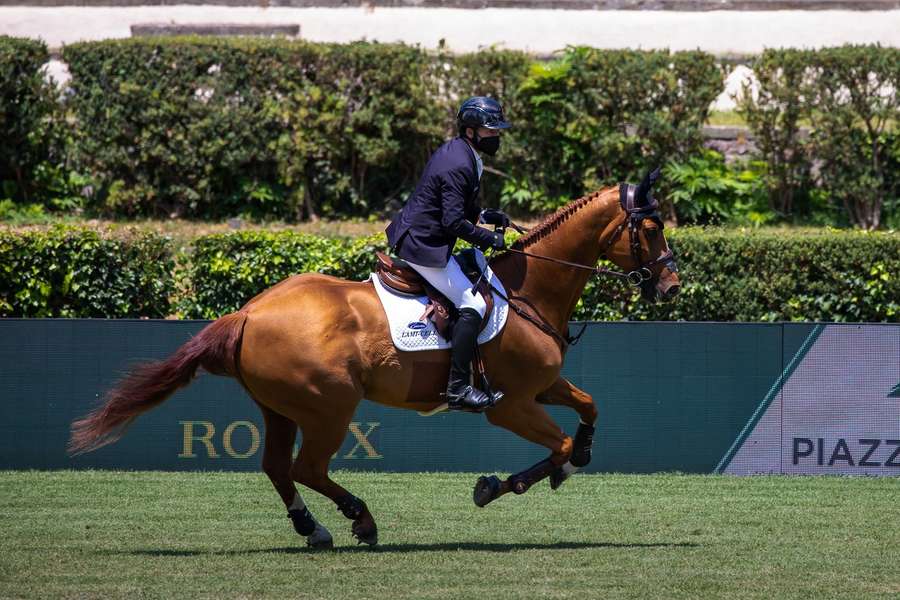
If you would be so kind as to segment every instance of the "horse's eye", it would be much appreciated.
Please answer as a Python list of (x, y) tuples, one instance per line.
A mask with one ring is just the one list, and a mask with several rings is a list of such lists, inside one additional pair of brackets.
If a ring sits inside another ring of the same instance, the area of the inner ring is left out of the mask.
[(655, 228), (647, 228), (645, 231), (647, 237), (652, 240), (656, 238), (659, 232), (658, 228), (653, 227)]

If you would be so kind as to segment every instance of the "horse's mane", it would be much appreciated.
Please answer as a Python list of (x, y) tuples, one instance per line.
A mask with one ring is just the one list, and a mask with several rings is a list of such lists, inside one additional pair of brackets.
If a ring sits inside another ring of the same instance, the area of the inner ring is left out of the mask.
[(519, 238), (512, 246), (514, 249), (523, 249), (538, 241), (554, 230), (572, 215), (591, 202), (599, 197), (610, 188), (604, 188), (577, 199), (562, 207), (553, 213), (546, 217), (526, 234)]

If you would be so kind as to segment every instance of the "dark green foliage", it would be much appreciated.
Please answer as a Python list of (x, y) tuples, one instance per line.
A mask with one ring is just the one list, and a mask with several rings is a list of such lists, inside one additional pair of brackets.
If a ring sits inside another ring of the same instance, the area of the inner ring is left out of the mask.
[(764, 179), (765, 166), (754, 161), (727, 166), (722, 155), (712, 150), (704, 150), (682, 162), (673, 161), (666, 165), (663, 175), (670, 189), (668, 200), (672, 203), (680, 224), (704, 224), (741, 223), (747, 225), (762, 225), (775, 219), (775, 214), (768, 210)]
[[(156, 234), (127, 230), (102, 234), (80, 227), (56, 227), (50, 230), (0, 231), (0, 316), (121, 317), (162, 317), (174, 312), (186, 318), (214, 318), (237, 309), (252, 297), (293, 274), (319, 272), (357, 281), (365, 280), (374, 268), (375, 250), (386, 251), (383, 234), (356, 238), (325, 237), (291, 232), (248, 231), (197, 237), (190, 252), (178, 258), (182, 268), (175, 270), (170, 241)], [(721, 229), (684, 227), (666, 231), (677, 257), (683, 284), (681, 296), (672, 304), (642, 304), (632, 289), (615, 279), (599, 277), (591, 280), (573, 318), (595, 320), (647, 320), (760, 321), (799, 320), (900, 322), (900, 235), (846, 231)]]
[(386, 241), (383, 235), (355, 239), (331, 238), (288, 232), (269, 233), (260, 231), (251, 231), (200, 237), (195, 243), (184, 278), (187, 284), (178, 307), (182, 315), (189, 318), (214, 318), (238, 309), (254, 296), (291, 275), (310, 272), (329, 274), (353, 280), (365, 280), (373, 269), (376, 249), (386, 252)]
[(723, 81), (712, 56), (703, 53), (635, 52), (572, 48), (557, 62), (541, 66), (523, 52), (492, 50), (457, 57), (402, 45), (362, 43), (343, 45), (280, 41), (194, 38), (140, 39), (74, 44), (63, 53), (73, 75), (71, 108), (75, 117), (74, 156), (78, 167), (99, 181), (93, 208), (114, 215), (179, 215), (212, 219), (238, 214), (291, 219), (382, 213), (403, 202), (434, 148), (452, 134), (458, 103), (472, 94), (500, 97), (515, 127), (505, 139), (503, 153), (489, 164), (484, 186), (488, 198), (497, 197), (506, 180), (505, 200), (532, 188), (538, 201), (503, 200), (523, 212), (542, 211), (582, 192), (585, 187), (639, 176), (651, 165), (685, 157), (700, 146), (700, 127)]
[(100, 234), (87, 228), (58, 226), (45, 231), (38, 230), (20, 231), (0, 230), (0, 317), (91, 317), (108, 318), (143, 317), (162, 318), (170, 313), (169, 296), (174, 290), (172, 275), (174, 264), (169, 240), (157, 234), (130, 230)]
[(679, 228), (665, 232), (677, 259), (683, 286), (678, 299), (670, 304), (645, 304), (619, 283), (597, 280), (585, 293), (576, 316), (583, 319), (680, 320), (725, 321), (846, 321), (899, 322), (900, 315), (900, 237), (896, 234), (825, 230), (773, 230), (694, 228)]
[(411, 46), (362, 43), (344, 45), (264, 40), (190, 38), (158, 39), (151, 38), (76, 44), (64, 49), (73, 77), (72, 107), (76, 117), (76, 160), (102, 182), (95, 207), (102, 212), (120, 215), (179, 215), (210, 218), (241, 214), (259, 217), (298, 219), (325, 213), (332, 215), (368, 214), (412, 186), (431, 149), (442, 139), (442, 122), (430, 85), (428, 56)]
[(45, 83), (41, 68), (50, 59), (46, 46), (42, 41), (0, 36), (0, 199), (34, 203), (50, 196), (59, 196), (65, 190), (53, 189), (58, 178), (55, 174), (63, 161), (61, 154), (60, 132), (55, 123), (57, 112), (57, 93), (53, 86)]
[[(897, 175), (900, 156), (897, 127), (900, 122), (900, 49), (870, 45), (827, 48), (816, 51), (798, 50), (767, 50), (751, 65), (760, 83), (759, 96), (755, 100), (746, 88), (740, 111), (750, 126), (768, 166), (770, 196), (773, 209), (786, 216), (811, 212), (814, 195), (822, 194), (838, 205), (851, 223), (867, 229), (877, 229), (883, 220), (883, 214), (896, 211), (900, 194), (900, 179)], [(812, 167), (816, 163), (822, 165), (818, 177), (813, 178)], [(801, 124), (808, 124), (810, 133), (801, 131)]]
[(809, 117), (808, 100), (811, 93), (809, 86), (809, 70), (812, 51), (789, 49), (767, 49), (750, 65), (759, 83), (758, 97), (754, 98), (750, 86), (745, 84), (738, 111), (747, 122), (753, 134), (762, 158), (767, 162), (767, 183), (771, 209), (781, 216), (792, 215), (797, 209), (798, 198), (810, 187), (810, 162), (807, 136), (801, 134), (801, 120)]
[[(520, 91), (522, 131), (517, 134), (529, 150), (514, 175), (526, 184), (539, 208), (549, 209), (599, 186), (627, 180), (639, 180), (647, 171), (670, 160), (682, 160), (702, 146), (701, 128), (708, 115), (708, 107), (722, 89), (722, 74), (711, 55), (700, 52), (636, 51), (629, 50), (613, 51), (576, 47), (567, 49), (560, 59), (544, 64), (534, 63)], [(522, 201), (514, 196), (518, 190), (509, 187), (506, 195), (513, 206)]]
[(366, 214), (383, 210), (385, 205), (411, 191), (432, 150), (442, 141), (447, 120), (440, 115), (432, 79), (427, 75), (431, 66), (430, 57), (416, 48), (400, 45), (383, 45), (360, 42), (346, 45), (319, 45), (314, 48), (316, 76), (292, 82), (288, 94), (279, 102), (273, 100), (273, 109), (281, 115), (282, 133), (278, 136), (276, 158), (282, 180), (304, 205), (306, 216)]
[[(805, 320), (842, 321), (899, 321), (900, 317), (900, 240), (897, 234), (729, 229), (680, 228), (666, 232), (677, 258), (684, 286), (681, 296), (675, 303), (650, 305), (640, 302), (628, 286), (615, 279), (599, 277), (590, 282), (573, 318), (581, 320), (648, 320), (754, 321)], [(289, 275), (304, 272), (320, 272), (363, 281), (374, 268), (374, 249), (384, 250), (384, 238), (380, 235), (352, 240), (288, 233), (244, 232), (203, 237), (197, 240), (186, 277), (191, 287), (179, 304), (183, 316), (213, 318), (237, 309), (250, 298)]]
[[(655, 165), (671, 165), (658, 195), (669, 218), (701, 223), (718, 219), (734, 223), (762, 223), (773, 218), (873, 228), (900, 224), (900, 143), (897, 93), (900, 50), (875, 46), (765, 51), (752, 65), (762, 85), (758, 99), (747, 97), (739, 110), (752, 128), (766, 168), (751, 170), (767, 182), (769, 209), (742, 195), (746, 182), (701, 153), (701, 129), (710, 103), (722, 89), (722, 72), (708, 53), (567, 48), (556, 60), (541, 63), (523, 52), (489, 49), (459, 56), (402, 45), (359, 42), (345, 45), (234, 38), (146, 38), (74, 44), (65, 48), (64, 57), (73, 76), (67, 98), (65, 127), (53, 87), (44, 83), (38, 69), (48, 56), (43, 44), (0, 37), (4, 137), (0, 143), (3, 188), (1, 213), (25, 218), (46, 208), (116, 216), (179, 216), (207, 219), (235, 216), (293, 221), (315, 217), (390, 215), (407, 198), (432, 150), (454, 132), (452, 119), (461, 100), (476, 93), (499, 97), (515, 127), (505, 135), (500, 155), (487, 161), (482, 187), (484, 204), (498, 204), (518, 215), (539, 215), (604, 184), (637, 180)], [(689, 181), (703, 198), (698, 207), (689, 201), (682, 183)]]
[(815, 54), (816, 85), (813, 142), (816, 157), (823, 161), (821, 185), (831, 199), (842, 206), (852, 223), (867, 229), (877, 229), (881, 223), (884, 209), (894, 209), (900, 199), (900, 98), (900, 49), (875, 46), (847, 46), (822, 49)]
[(309, 77), (314, 77), (314, 52), (305, 45), (288, 46), (277, 42), (262, 44), (244, 39), (219, 40), (189, 39), (134, 39), (75, 44), (65, 47), (64, 57), (72, 74), (70, 107), (75, 116), (73, 156), (79, 167), (99, 180), (93, 208), (102, 213), (120, 215), (180, 215), (213, 218), (244, 212), (289, 218), (294, 212), (286, 187), (279, 182), (274, 145), (285, 124), (272, 105)]

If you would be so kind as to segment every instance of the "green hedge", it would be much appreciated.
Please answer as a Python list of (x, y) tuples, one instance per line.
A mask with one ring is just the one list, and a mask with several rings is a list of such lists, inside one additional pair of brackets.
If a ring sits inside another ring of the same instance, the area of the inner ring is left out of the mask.
[(169, 297), (174, 289), (172, 275), (174, 263), (171, 245), (167, 239), (157, 234), (130, 230), (100, 233), (86, 228), (58, 226), (46, 231), (37, 230), (25, 231), (0, 230), (0, 317), (87, 317), (110, 318), (139, 317), (162, 318), (171, 312)]
[(47, 173), (57, 167), (59, 159), (53, 123), (57, 110), (55, 88), (45, 84), (41, 68), (50, 58), (45, 44), (41, 41), (0, 36), (0, 200), (29, 201), (42, 200), (42, 192), (54, 192), (46, 189)]
[[(432, 150), (452, 133), (453, 115), (462, 98), (478, 93), (500, 97), (516, 127), (505, 136), (503, 152), (489, 162), (483, 185), (485, 204), (497, 204), (517, 214), (539, 214), (600, 185), (637, 178), (658, 163), (703, 187), (704, 208), (695, 209), (672, 178), (664, 178), (659, 196), (668, 215), (686, 223), (799, 221), (878, 228), (900, 226), (900, 49), (872, 45), (808, 50), (767, 50), (752, 65), (761, 84), (758, 96), (746, 94), (741, 109), (760, 147), (764, 168), (730, 172), (723, 168), (703, 169), (700, 132), (711, 101), (722, 90), (722, 72), (707, 53), (567, 48), (550, 61), (538, 61), (523, 52), (489, 49), (462, 56), (397, 44), (366, 43), (336, 44), (233, 38), (142, 38), (73, 44), (63, 49), (72, 77), (64, 105), (38, 72), (48, 53), (42, 43), (0, 37), (0, 124), (5, 135), (0, 140), (0, 214), (27, 213), (37, 201), (61, 210), (81, 209), (115, 217), (143, 215), (217, 219), (234, 215), (292, 221), (314, 217), (366, 216), (393, 212), (407, 197)], [(733, 192), (744, 183), (754, 190), (739, 199)]]
[(318, 272), (355, 280), (365, 280), (374, 267), (375, 250), (387, 251), (385, 235), (377, 235), (359, 238), (334, 238), (291, 232), (270, 233), (259, 231), (250, 231), (205, 236), (196, 240), (182, 276), (184, 287), (178, 306), (180, 314), (189, 318), (214, 318), (237, 309), (258, 293), (295, 273)]
[(578, 318), (604, 320), (609, 319), (715, 321), (818, 321), (900, 322), (900, 234), (856, 231), (814, 230), (769, 230), (686, 227), (666, 232), (673, 248), (684, 284), (677, 300), (670, 304), (645, 304), (621, 286), (596, 280), (587, 290), (579, 307)]
[[(675, 303), (650, 305), (640, 302), (632, 290), (617, 280), (598, 278), (591, 281), (573, 318), (581, 320), (646, 320), (762, 321), (795, 320), (849, 321), (900, 321), (900, 234), (822, 231), (758, 231), (742, 229), (680, 228), (667, 232), (674, 249), (684, 282), (682, 294)], [(293, 273), (318, 271), (356, 280), (366, 279), (374, 264), (373, 249), (384, 249), (383, 235), (350, 240), (286, 233), (245, 232), (204, 237), (197, 241), (186, 277), (191, 290), (179, 305), (184, 316), (212, 318), (235, 309), (268, 286)]]
[[(628, 180), (639, 180), (648, 171), (669, 161), (681, 161), (702, 148), (702, 127), (707, 119), (709, 106), (723, 88), (723, 76), (712, 55), (700, 51), (671, 53), (666, 51), (601, 50), (574, 46), (566, 50), (558, 60), (546, 63), (535, 63), (519, 91), (521, 129), (514, 131), (527, 150), (512, 173), (530, 191), (550, 197), (549, 207), (559, 206), (591, 189)], [(545, 202), (525, 207), (532, 211), (548, 207)], [(508, 189), (507, 194), (514, 198), (517, 190)]]
[[(767, 50), (750, 65), (759, 81), (759, 94), (754, 94), (746, 86), (739, 110), (747, 121), (768, 164), (769, 194), (772, 208), (783, 215), (814, 211), (817, 198), (825, 198), (834, 213), (842, 215), (852, 224), (868, 229), (876, 229), (889, 218), (895, 227), (900, 221), (900, 104), (900, 49), (867, 45), (806, 50), (784, 49)], [(801, 126), (809, 126), (809, 135), (801, 134)]]
[[(358, 281), (367, 278), (374, 266), (374, 250), (386, 250), (383, 234), (356, 238), (325, 237), (291, 232), (248, 231), (200, 236), (187, 251), (177, 257), (180, 268), (174, 269), (172, 242), (160, 235), (127, 230), (100, 234), (83, 228), (57, 227), (47, 231), (0, 231), (0, 316), (131, 317), (140, 316), (161, 317), (173, 312), (184, 318), (215, 318), (240, 307), (253, 296), (293, 274), (316, 271)], [(589, 284), (574, 316), (578, 320), (843, 321), (900, 321), (900, 234), (821, 230), (766, 230), (685, 227), (666, 231), (678, 261), (684, 289), (676, 302), (665, 304), (641, 303), (632, 289), (615, 279), (595, 278)]]
[[(74, 118), (73, 157), (78, 170), (93, 177), (97, 183), (93, 209), (112, 215), (176, 215), (211, 218), (240, 214), (295, 219), (319, 215), (342, 216), (381, 213), (399, 204), (411, 190), (433, 149), (453, 133), (454, 113), (463, 98), (476, 93), (500, 96), (514, 125), (493, 168), (506, 177), (488, 173), (484, 188), (495, 198), (506, 181), (505, 205), (527, 212), (543, 211), (582, 193), (584, 186), (635, 177), (649, 165), (685, 155), (698, 147), (708, 105), (722, 87), (722, 76), (710, 55), (699, 52), (566, 50), (558, 60), (542, 66), (522, 52), (491, 49), (460, 56), (402, 45), (359, 42), (345, 45), (270, 40), (190, 38), (141, 38), (74, 44), (63, 49), (72, 76), (69, 106)], [(526, 204), (517, 199), (534, 188), (535, 192)]]

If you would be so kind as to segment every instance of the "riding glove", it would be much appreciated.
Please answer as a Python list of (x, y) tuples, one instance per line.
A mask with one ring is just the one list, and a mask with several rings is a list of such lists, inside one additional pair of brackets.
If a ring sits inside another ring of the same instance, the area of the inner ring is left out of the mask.
[(480, 221), (486, 224), (492, 224), (504, 228), (508, 227), (510, 224), (510, 219), (504, 212), (498, 209), (490, 208), (484, 208), (480, 214)]

